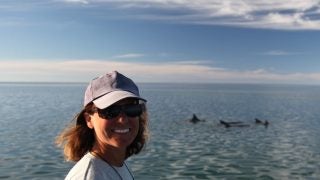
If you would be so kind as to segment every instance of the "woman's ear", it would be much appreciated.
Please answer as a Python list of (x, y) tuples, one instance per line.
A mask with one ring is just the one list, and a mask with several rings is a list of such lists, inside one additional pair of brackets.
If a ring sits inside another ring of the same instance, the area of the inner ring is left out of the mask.
[(86, 122), (87, 126), (91, 129), (95, 128), (93, 126), (92, 118), (91, 120), (91, 115), (88, 113), (84, 113), (84, 115)]

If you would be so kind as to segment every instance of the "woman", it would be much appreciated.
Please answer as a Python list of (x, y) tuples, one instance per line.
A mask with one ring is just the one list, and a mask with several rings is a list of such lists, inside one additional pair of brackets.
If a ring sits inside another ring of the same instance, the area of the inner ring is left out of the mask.
[(88, 179), (92, 180), (113, 179), (135, 179), (124, 161), (133, 154), (138, 154), (144, 146), (148, 137), (147, 121), (148, 122), (145, 104), (146, 100), (140, 97), (138, 88), (132, 80), (115, 71), (96, 78), (91, 81), (86, 90), (84, 100), (84, 108), (75, 118), (76, 122), (62, 132), (57, 139), (57, 144), (64, 149), (65, 159), (77, 162), (69, 172), (65, 179)]

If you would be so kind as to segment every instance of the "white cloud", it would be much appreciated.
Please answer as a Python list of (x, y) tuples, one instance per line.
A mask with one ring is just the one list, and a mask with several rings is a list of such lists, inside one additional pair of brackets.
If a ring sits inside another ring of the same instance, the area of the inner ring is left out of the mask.
[(265, 23), (263, 24), (265, 25), (261, 24), (261, 27), (267, 27), (269, 26), (275, 29), (285, 28), (290, 29), (320, 29), (320, 21), (318, 20), (309, 20), (306, 16), (305, 18), (303, 13), (296, 13), (287, 15), (285, 14), (275, 13), (271, 13), (263, 17), (262, 18), (261, 23)]
[[(262, 28), (296, 30), (307, 29), (316, 30), (320, 30), (320, 0), (261, 0), (257, 1), (249, 0), (242, 0), (238, 1), (232, 0), (196, 0), (198, 1), (190, 0), (116, 0), (64, 0), (70, 2), (70, 1), (82, 3), (108, 3), (121, 8), (132, 8), (140, 10), (140, 15), (129, 15), (133, 17), (154, 20), (159, 20), (172, 21), (180, 23), (212, 24), (221, 25), (239, 26), (243, 27)], [(157, 11), (144, 11), (144, 9), (149, 9), (149, 8), (162, 10), (162, 14)], [(176, 9), (180, 14), (165, 13), (175, 11)]]
[[(107, 9), (116, 8), (114, 12), (121, 11), (121, 13), (114, 13), (113, 17), (119, 18), (117, 15), (127, 18), (135, 18), (147, 20), (155, 20), (167, 22), (213, 25), (221, 25), (246, 27), (255, 28), (280, 29), (289, 30), (320, 30), (320, 0), (261, 0), (257, 1), (251, 0), (189, 0), (54, 0), (50, 1), (43, 1), (35, 3), (11, 2), (0, 4), (0, 10), (16, 12), (21, 11), (25, 12), (33, 10), (36, 8), (46, 8), (55, 3), (63, 2), (69, 5), (80, 5), (82, 8), (87, 6), (91, 8), (100, 7), (104, 5)], [(16, 19), (0, 19), (0, 25), (10, 25), (10, 20)], [(17, 20), (15, 24), (22, 23), (27, 23), (24, 21)], [(100, 16), (102, 15), (99, 12), (94, 12)], [(134, 11), (128, 10), (126, 9), (133, 9)]]
[(85, 4), (89, 4), (89, 0), (62, 0), (69, 3), (78, 3)]
[(185, 60), (187, 61), (182, 61), (172, 62), (172, 64), (179, 64), (186, 65), (184, 64), (195, 65), (199, 65), (209, 63), (212, 61), (198, 60)]
[(131, 53), (127, 54), (123, 54), (114, 56), (113, 58), (118, 58), (122, 59), (131, 58), (135, 58), (144, 57), (145, 55), (144, 54), (136, 53)]
[(281, 56), (290, 55), (299, 54), (297, 53), (293, 53), (280, 50), (273, 50), (266, 52), (260, 54), (262, 55), (277, 56)]
[(131, 77), (138, 82), (182, 82), (197, 83), (201, 82), (205, 83), (222, 82), (256, 83), (293, 83), (297, 84), (302, 83), (320, 84), (320, 73), (289, 73), (285, 74), (277, 73), (262, 69), (243, 71), (230, 70), (226, 69), (206, 66), (200, 63), (190, 63), (190, 61), (177, 63), (137, 63), (110, 61), (83, 60), (72, 60), (68, 61), (0, 61), (0, 81), (33, 81), (78, 82), (86, 82), (99, 75), (112, 70), (117, 70)]

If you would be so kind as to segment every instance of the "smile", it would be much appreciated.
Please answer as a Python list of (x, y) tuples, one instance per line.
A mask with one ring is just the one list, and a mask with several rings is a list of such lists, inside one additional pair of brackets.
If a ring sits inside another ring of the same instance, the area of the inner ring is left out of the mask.
[(127, 133), (131, 130), (128, 128), (126, 129), (116, 129), (112, 130), (113, 132), (122, 134)]

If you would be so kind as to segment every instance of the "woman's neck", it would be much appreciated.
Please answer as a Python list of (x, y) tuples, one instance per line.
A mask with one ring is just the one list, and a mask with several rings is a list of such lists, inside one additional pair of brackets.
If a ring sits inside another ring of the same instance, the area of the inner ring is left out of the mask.
[(97, 156), (108, 163), (109, 164), (113, 166), (121, 167), (123, 165), (125, 158), (126, 154), (126, 150), (125, 149), (121, 149), (111, 146), (100, 146), (102, 145), (95, 144), (91, 150), (91, 153), (95, 156)]

